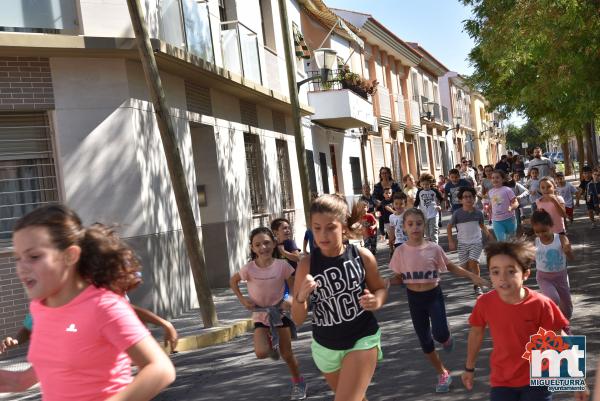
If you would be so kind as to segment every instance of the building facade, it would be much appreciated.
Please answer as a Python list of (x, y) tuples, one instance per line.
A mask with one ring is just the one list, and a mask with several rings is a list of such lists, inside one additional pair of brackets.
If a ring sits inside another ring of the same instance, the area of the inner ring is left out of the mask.
[[(130, 295), (134, 302), (170, 317), (197, 305), (172, 186), (156, 122), (133, 35), (126, 0), (52, 0), (36, 7), (25, 7), (25, 1), (10, 2), (0, 17), (0, 282), (1, 293), (0, 336), (13, 335), (27, 308), (27, 299), (16, 276), (11, 250), (11, 229), (17, 219), (34, 208), (52, 202), (64, 202), (78, 212), (86, 225), (94, 222), (117, 223), (121, 236), (128, 241), (142, 260), (144, 284)], [(226, 287), (230, 276), (248, 260), (250, 229), (280, 215), (291, 219), (297, 239), (304, 233), (304, 219), (294, 138), (291, 132), (291, 114), (278, 0), (210, 0), (202, 3), (192, 0), (141, 0), (177, 137), (197, 225), (201, 237), (210, 284), (214, 287)], [(301, 27), (301, 4), (290, 0), (287, 5), (290, 28)], [(297, 79), (306, 76), (303, 60), (297, 57)], [(301, 98), (301, 112), (306, 115), (313, 113), (305, 96)]]

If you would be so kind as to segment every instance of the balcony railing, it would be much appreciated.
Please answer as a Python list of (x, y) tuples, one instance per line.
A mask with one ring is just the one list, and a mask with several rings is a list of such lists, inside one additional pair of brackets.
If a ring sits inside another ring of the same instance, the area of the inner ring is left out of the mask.
[(259, 54), (259, 43), (257, 34), (239, 21), (229, 21), (221, 23), (221, 43), (223, 55), (223, 62), (225, 68), (259, 84), (262, 84), (262, 78)]
[(58, 34), (62, 33), (69, 34), (74, 34), (78, 32), (78, 17), (76, 0), (48, 0), (31, 2), (26, 0), (4, 0), (2, 3), (2, 10), (0, 13), (0, 31), (17, 32), (53, 33)]
[[(325, 82), (320, 79), (316, 79), (309, 84), (309, 92), (314, 92), (344, 89), (348, 89), (364, 99), (368, 101), (370, 95), (364, 87), (357, 84), (353, 84), (344, 80), (340, 79), (340, 75), (348, 71), (342, 70), (332, 70), (329, 75), (328, 79)], [(315, 77), (321, 73), (318, 71), (308, 71), (307, 73), (308, 77)]]
[(429, 101), (428, 97), (422, 96), (420, 98), (420, 106), (421, 114), (425, 114), (427, 111), (427, 107), (426, 105)]

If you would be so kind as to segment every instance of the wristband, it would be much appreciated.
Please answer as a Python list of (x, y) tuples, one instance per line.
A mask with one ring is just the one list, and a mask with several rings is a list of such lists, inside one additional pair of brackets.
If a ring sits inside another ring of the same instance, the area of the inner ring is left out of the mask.
[(466, 364), (464, 368), (464, 369), (466, 372), (473, 373), (475, 372), (475, 368), (467, 368)]

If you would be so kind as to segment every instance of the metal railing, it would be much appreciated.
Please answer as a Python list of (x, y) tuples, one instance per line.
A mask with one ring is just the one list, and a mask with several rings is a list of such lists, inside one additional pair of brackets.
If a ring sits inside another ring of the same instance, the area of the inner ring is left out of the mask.
[(262, 85), (262, 76), (260, 59), (259, 54), (259, 46), (258, 34), (240, 22), (236, 21), (227, 21), (221, 23), (221, 42), (223, 61), (225, 68), (253, 81)]
[(77, 6), (75, 0), (46, 0), (37, 2), (11, 1), (2, 1), (3, 10), (0, 14), (0, 31), (11, 32), (26, 32), (60, 34), (76, 34), (79, 29)]
[[(348, 72), (347, 70), (331, 70), (329, 74), (328, 79), (324, 81), (318, 78), (310, 82), (308, 92), (314, 92), (334, 90), (347, 89), (351, 91), (366, 100), (369, 100), (369, 95), (364, 88), (347, 80), (342, 79), (342, 75)], [(321, 71), (307, 71), (307, 77), (315, 77), (319, 75)], [(361, 77), (360, 79), (364, 81)]]

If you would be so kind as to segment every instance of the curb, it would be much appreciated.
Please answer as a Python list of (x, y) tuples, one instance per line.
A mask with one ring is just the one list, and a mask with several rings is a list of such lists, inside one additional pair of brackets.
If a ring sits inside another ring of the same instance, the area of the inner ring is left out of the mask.
[[(254, 326), (251, 318), (236, 320), (225, 326), (219, 326), (204, 330), (201, 334), (183, 337), (179, 339), (176, 350), (178, 352), (191, 351), (227, 342), (248, 332), (252, 331)], [(169, 346), (165, 347), (163, 345), (163, 349), (167, 354), (171, 351)]]

